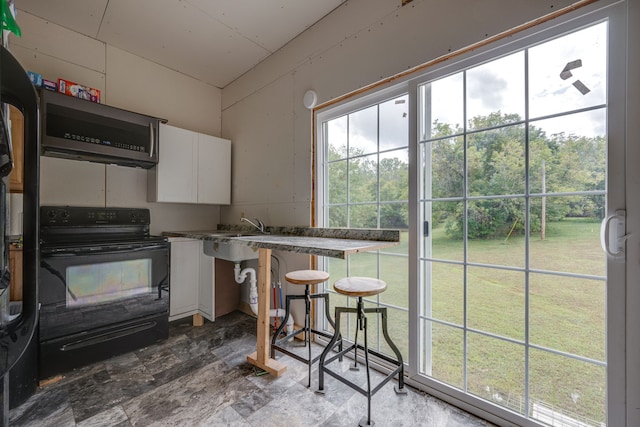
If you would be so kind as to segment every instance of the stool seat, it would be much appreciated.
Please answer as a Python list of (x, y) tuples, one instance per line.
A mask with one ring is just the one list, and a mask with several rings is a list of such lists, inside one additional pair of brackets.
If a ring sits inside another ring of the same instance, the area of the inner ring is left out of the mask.
[(348, 277), (337, 280), (334, 284), (335, 291), (341, 294), (353, 297), (363, 297), (375, 295), (384, 292), (388, 286), (383, 280), (367, 277)]
[(285, 279), (291, 284), (304, 285), (312, 285), (322, 283), (328, 280), (330, 276), (327, 272), (319, 270), (300, 270), (296, 271), (289, 272), (285, 275)]

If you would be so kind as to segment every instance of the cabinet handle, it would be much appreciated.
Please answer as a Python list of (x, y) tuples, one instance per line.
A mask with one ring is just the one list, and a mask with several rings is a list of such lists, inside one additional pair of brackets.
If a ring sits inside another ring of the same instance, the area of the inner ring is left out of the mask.
[(155, 145), (155, 130), (152, 122), (149, 123), (150, 137), (150, 158), (153, 158), (154, 151)]

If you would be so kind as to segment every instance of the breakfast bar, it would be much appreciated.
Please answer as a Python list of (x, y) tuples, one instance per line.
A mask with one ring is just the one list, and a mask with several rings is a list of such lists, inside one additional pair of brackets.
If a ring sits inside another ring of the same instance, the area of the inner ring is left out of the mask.
[(401, 234), (396, 230), (318, 228), (296, 227), (270, 227), (267, 234), (256, 234), (244, 227), (234, 226), (219, 226), (216, 231), (199, 231), (167, 232), (163, 233), (170, 237), (186, 237), (212, 241), (220, 244), (243, 245), (258, 251), (258, 308), (256, 352), (247, 356), (248, 362), (276, 376), (282, 375), (286, 370), (286, 366), (270, 357), (269, 316), (270, 303), (268, 292), (271, 281), (271, 255), (274, 250), (346, 259), (348, 255), (376, 250), (397, 245)]

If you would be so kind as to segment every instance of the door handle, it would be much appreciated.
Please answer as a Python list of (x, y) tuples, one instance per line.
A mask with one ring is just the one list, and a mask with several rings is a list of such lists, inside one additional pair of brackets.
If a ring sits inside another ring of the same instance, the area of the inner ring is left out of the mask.
[(600, 238), (602, 249), (607, 255), (617, 259), (624, 259), (625, 253), (626, 240), (629, 236), (626, 232), (626, 210), (616, 210), (615, 214), (607, 217), (602, 220)]

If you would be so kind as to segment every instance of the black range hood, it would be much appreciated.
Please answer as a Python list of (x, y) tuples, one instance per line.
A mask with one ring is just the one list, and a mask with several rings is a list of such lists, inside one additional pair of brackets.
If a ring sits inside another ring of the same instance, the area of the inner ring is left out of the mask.
[(134, 167), (150, 168), (158, 164), (158, 125), (160, 119), (46, 90), (41, 90), (41, 139), (42, 155)]

